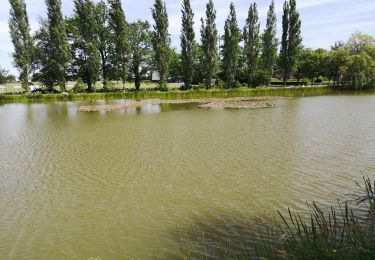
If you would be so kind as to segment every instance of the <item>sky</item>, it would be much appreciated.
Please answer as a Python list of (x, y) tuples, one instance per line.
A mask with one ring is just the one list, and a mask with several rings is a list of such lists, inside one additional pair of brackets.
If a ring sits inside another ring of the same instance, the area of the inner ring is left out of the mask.
[[(335, 41), (342, 40), (346, 40), (350, 35), (356, 31), (373, 35), (375, 36), (375, 0), (297, 0), (297, 7), (300, 13), (302, 24), (302, 28), (303, 46), (311, 48), (329, 48)], [(8, 27), (9, 11), (9, 5), (8, 0), (0, 0), (0, 67), (4, 68), (17, 75), (17, 71), (12, 65), (11, 55), (13, 48), (9, 35)], [(152, 24), (151, 10), (154, 0), (123, 0), (123, 6), (127, 20), (132, 21), (139, 19), (148, 19)], [(173, 46), (178, 48), (180, 43), (179, 39), (181, 24), (181, 4), (182, 0), (165, 0), (168, 10), (170, 27), (169, 28)], [(38, 27), (38, 22), (40, 18), (46, 16), (46, 8), (43, 0), (25, 0), (29, 17), (31, 28), (33, 33)], [(228, 15), (231, 0), (213, 0), (217, 13), (217, 24), (219, 32), (222, 34), (225, 20)], [(195, 27), (197, 39), (199, 39), (200, 18), (205, 15), (205, 6), (208, 0), (190, 0), (195, 14)], [(254, 0), (233, 0), (236, 7), (239, 26), (243, 28), (247, 15), (249, 7)], [(261, 29), (265, 27), (267, 11), (271, 0), (256, 0), (260, 17)], [(72, 14), (74, 7), (73, 0), (62, 0), (62, 8), (64, 15), (68, 16)], [(281, 35), (281, 26), (282, 8), (284, 0), (275, 0), (278, 22), (278, 34)]]

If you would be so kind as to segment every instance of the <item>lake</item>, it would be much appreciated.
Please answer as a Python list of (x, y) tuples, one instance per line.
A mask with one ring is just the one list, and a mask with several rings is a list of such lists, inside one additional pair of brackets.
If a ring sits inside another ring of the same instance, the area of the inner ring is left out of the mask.
[[(280, 99), (277, 108), (258, 110), (214, 110), (198, 109), (195, 104), (150, 105), (126, 111), (84, 113), (76, 110), (89, 102), (37, 103), (27, 104), (0, 104), (0, 259), (137, 259), (180, 258), (186, 245), (191, 250), (209, 250), (208, 256), (220, 256), (223, 244), (229, 244), (254, 218), (262, 220), (275, 215), (277, 209), (284, 211), (289, 207), (302, 212), (306, 211), (306, 201), (316, 201), (325, 209), (356, 189), (354, 181), (360, 181), (364, 173), (375, 179), (375, 95), (334, 95)], [(123, 100), (97, 101), (98, 104), (123, 104)], [(194, 245), (200, 239), (208, 248)]]

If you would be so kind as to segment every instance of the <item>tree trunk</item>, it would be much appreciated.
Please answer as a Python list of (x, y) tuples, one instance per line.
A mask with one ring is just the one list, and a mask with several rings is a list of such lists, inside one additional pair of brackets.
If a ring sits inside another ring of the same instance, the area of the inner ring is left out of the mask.
[(135, 87), (138, 92), (140, 90), (141, 82), (141, 77), (139, 69), (139, 66), (137, 65), (136, 64), (133, 68), (133, 70), (135, 78)]
[(283, 86), (286, 87), (287, 85), (287, 80), (288, 76), (287, 78), (287, 73), (286, 70), (283, 74)]
[(102, 78), (103, 84), (103, 89), (106, 90), (107, 90), (107, 75), (106, 60), (105, 53), (101, 51), (100, 53), (102, 62), (102, 74), (103, 80)]

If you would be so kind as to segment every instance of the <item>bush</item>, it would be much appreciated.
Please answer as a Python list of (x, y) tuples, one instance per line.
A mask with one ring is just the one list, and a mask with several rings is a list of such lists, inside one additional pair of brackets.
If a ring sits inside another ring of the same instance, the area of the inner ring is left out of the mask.
[(264, 71), (257, 71), (254, 76), (254, 77), (252, 81), (252, 85), (253, 87), (264, 86), (268, 86), (271, 80), (271, 76), (268, 72)]
[(76, 82), (76, 83), (72, 89), (72, 92), (75, 93), (84, 93), (86, 90), (86, 86), (81, 78), (78, 78)]

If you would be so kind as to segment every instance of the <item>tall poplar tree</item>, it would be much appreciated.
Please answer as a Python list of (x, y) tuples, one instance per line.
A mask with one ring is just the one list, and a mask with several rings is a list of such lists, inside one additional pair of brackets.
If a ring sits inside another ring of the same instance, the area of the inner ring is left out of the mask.
[(289, 58), (288, 60), (289, 64), (289, 68), (287, 76), (289, 77), (291, 73), (295, 73), (297, 63), (298, 55), (301, 49), (302, 38), (301, 35), (301, 23), (298, 11), (297, 10), (296, 4), (296, 0), (290, 0), (289, 7), (290, 5), (289, 16), (289, 27), (288, 54)]
[(110, 7), (110, 13), (109, 11), (110, 19), (111, 37), (114, 44), (114, 54), (112, 55), (113, 59), (113, 63), (118, 77), (120, 77), (125, 87), (127, 76), (127, 69), (129, 48), (128, 35), (128, 28), (124, 12), (121, 4), (121, 0), (108, 0)]
[(109, 27), (109, 11), (107, 6), (105, 2), (102, 0), (96, 4), (95, 9), (96, 9), (95, 13), (97, 26), (96, 27), (96, 33), (98, 38), (97, 47), (98, 48), (101, 60), (101, 72), (103, 87), (103, 89), (107, 89), (108, 79), (109, 79), (110, 63), (109, 65), (110, 43), (111, 43), (110, 38), (111, 37)]
[(30, 34), (30, 27), (28, 18), (27, 14), (26, 5), (24, 0), (9, 0), (11, 8), (10, 11), (9, 27), (11, 39), (14, 46), (14, 51), (12, 55), (13, 57), (14, 63), (20, 72), (20, 78), (22, 82), (22, 87), (26, 90), (28, 90), (29, 71), (30, 71), (32, 60), (34, 47), (32, 38)]
[(60, 86), (61, 91), (65, 91), (66, 79), (66, 70), (71, 57), (70, 52), (70, 46), (68, 42), (65, 20), (62, 13), (61, 8), (61, 0), (46, 0), (47, 11), (48, 35), (49, 33), (48, 41), (50, 52), (47, 65), (52, 73), (55, 79), (54, 83)]
[(183, 73), (184, 71), (183, 77), (186, 89), (190, 89), (193, 79), (193, 70), (195, 61), (196, 53), (195, 49), (196, 47), (194, 27), (194, 15), (191, 7), (190, 0), (183, 0), (182, 9), (182, 22), (181, 45), (181, 53), (183, 68)]
[(296, 68), (298, 54), (301, 48), (302, 39), (301, 36), (301, 23), (298, 12), (296, 8), (296, 0), (290, 0), (289, 3), (286, 0), (284, 4), (283, 15), (283, 26), (282, 45), (280, 55), (280, 65), (282, 69), (283, 73), (283, 78), (284, 86), (287, 86), (287, 81), (290, 75)]
[(260, 38), (259, 34), (260, 26), (258, 15), (257, 6), (254, 2), (249, 9), (248, 16), (244, 30), (244, 54), (247, 67), (248, 83), (249, 88), (253, 83), (253, 79), (258, 68), (259, 59), (260, 45)]
[(146, 71), (150, 69), (150, 66), (149, 66), (152, 54), (150, 25), (148, 21), (143, 21), (139, 20), (134, 22), (129, 25), (129, 35), (131, 51), (131, 58), (132, 70), (134, 75), (135, 83), (136, 90), (139, 90), (141, 85), (141, 80), (142, 74)]
[(154, 6), (152, 10), (152, 14), (155, 24), (154, 22), (153, 40), (152, 38), (155, 57), (155, 65), (160, 75), (159, 86), (160, 90), (168, 90), (167, 85), (167, 80), (169, 69), (169, 64), (170, 42), (170, 37), (168, 31), (169, 24), (168, 19), (165, 2), (161, 0), (155, 0)]
[(225, 23), (225, 29), (223, 49), (223, 63), (222, 63), (225, 81), (225, 86), (229, 88), (231, 87), (235, 87), (239, 58), (239, 44), (241, 39), (241, 35), (240, 30), (237, 23), (236, 13), (234, 4), (231, 1), (230, 8), (230, 13)]
[(212, 84), (212, 79), (216, 76), (218, 53), (218, 45), (217, 47), (218, 39), (218, 32), (216, 26), (216, 11), (214, 8), (213, 0), (209, 0), (206, 9), (206, 20), (201, 19), (202, 24), (201, 31), (201, 37), (203, 53), (202, 58), (203, 65), (205, 69), (203, 75), (205, 80), (205, 84), (206, 88), (210, 88)]
[(76, 58), (78, 65), (79, 74), (88, 87), (88, 92), (95, 92), (95, 84), (98, 79), (100, 63), (100, 60), (98, 48), (98, 36), (97, 32), (98, 22), (96, 15), (96, 7), (94, 3), (90, 0), (74, 0), (75, 8), (75, 24), (77, 28), (78, 33), (75, 40), (77, 43)]
[(278, 46), (277, 31), (277, 19), (276, 17), (274, 1), (271, 2), (267, 16), (267, 22), (265, 30), (262, 36), (262, 49), (260, 65), (261, 65), (261, 69), (265, 74), (267, 79), (265, 83), (269, 84), (270, 81), (273, 75), (274, 69), (277, 59), (277, 50)]
[(282, 34), (281, 47), (279, 61), (279, 65), (282, 70), (283, 76), (284, 88), (286, 85), (289, 73), (289, 60), (288, 49), (289, 43), (288, 45), (289, 39), (289, 11), (290, 9), (289, 4), (286, 0), (284, 3), (283, 9), (282, 26)]

